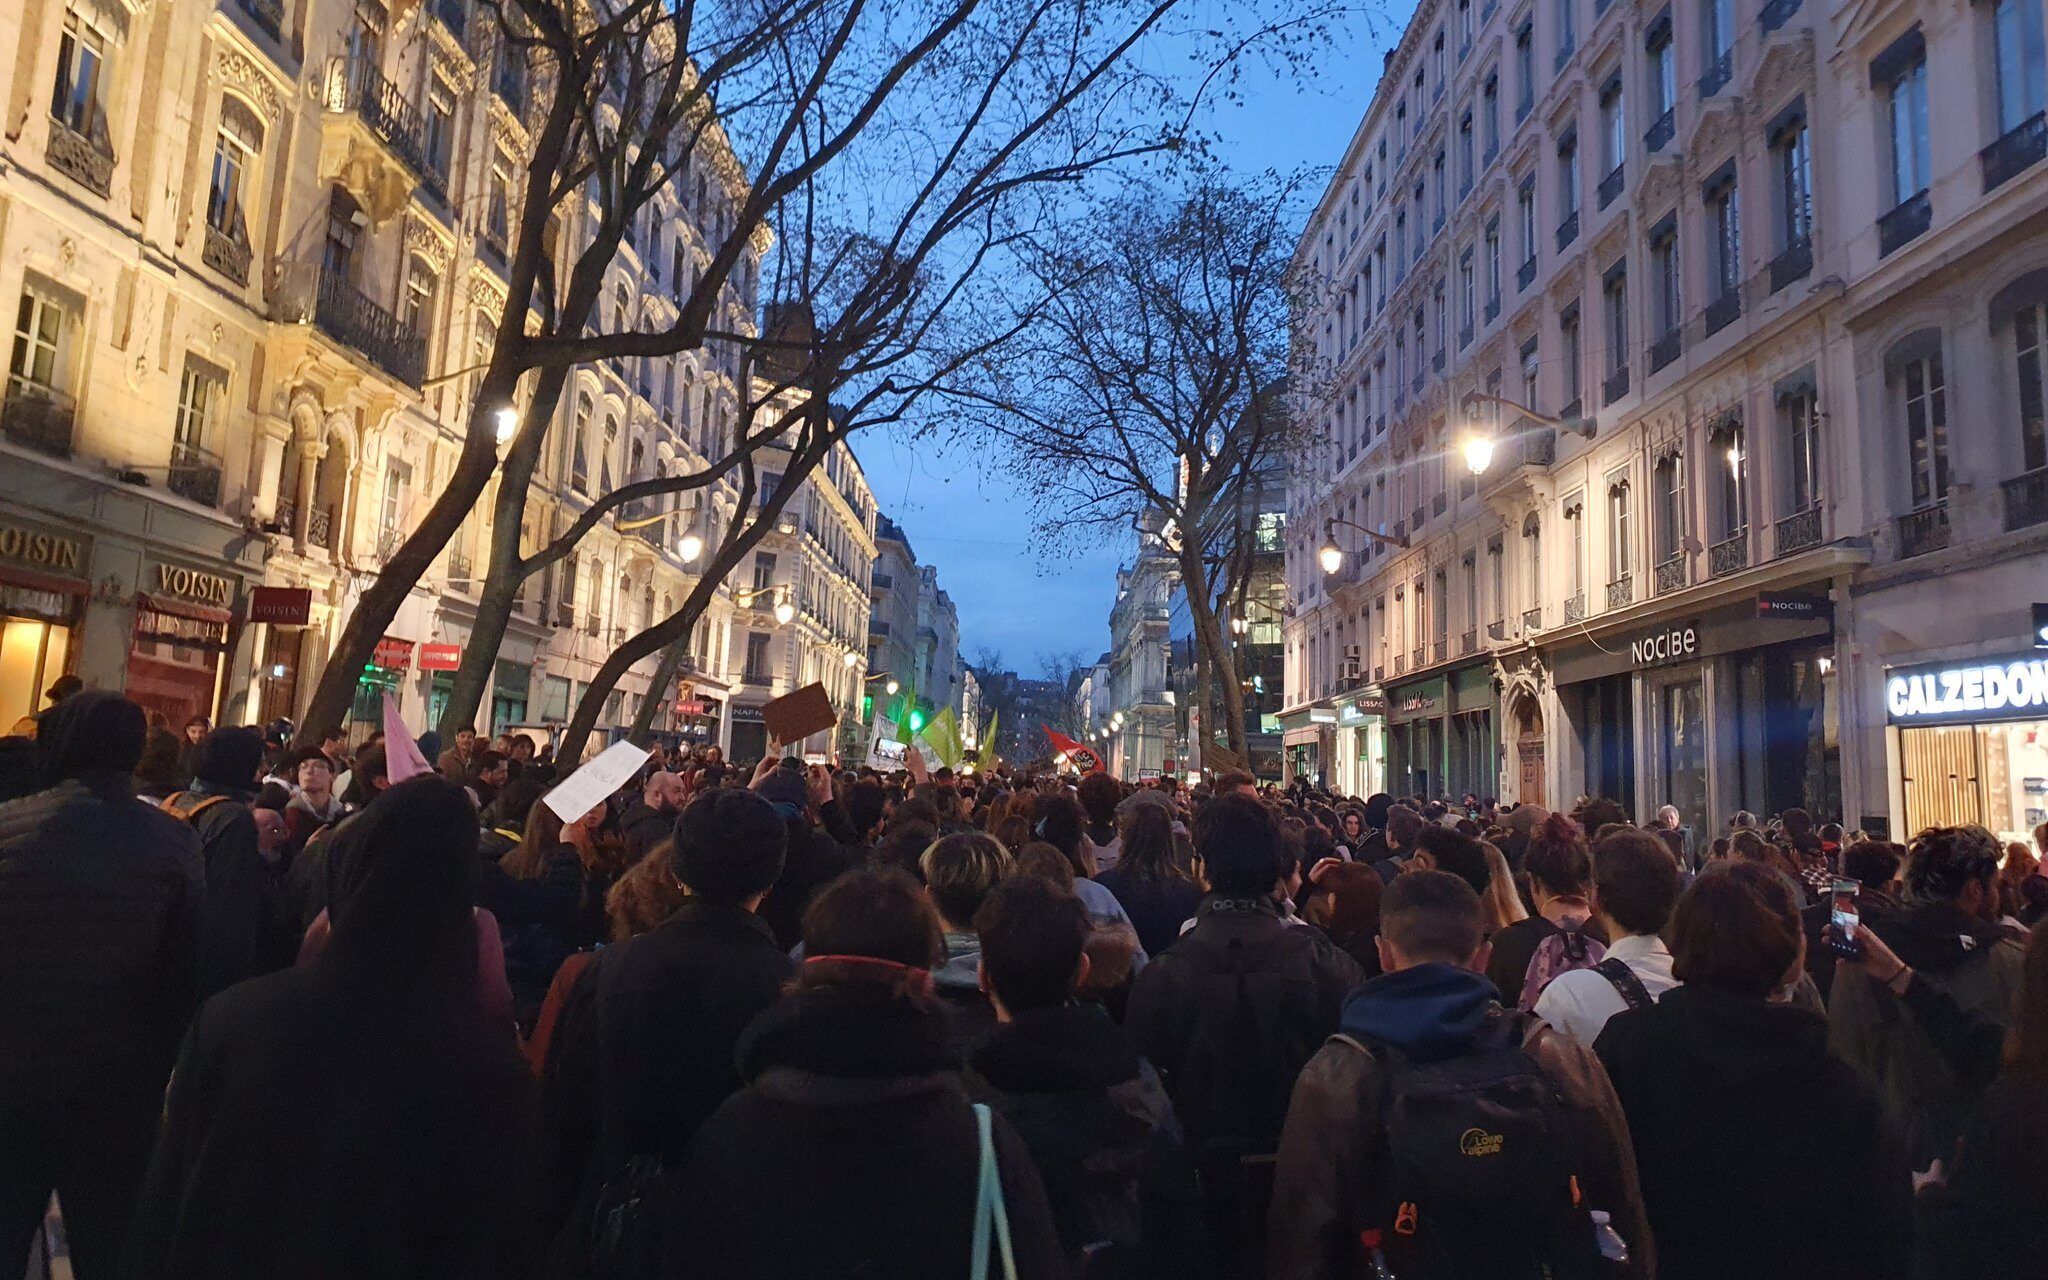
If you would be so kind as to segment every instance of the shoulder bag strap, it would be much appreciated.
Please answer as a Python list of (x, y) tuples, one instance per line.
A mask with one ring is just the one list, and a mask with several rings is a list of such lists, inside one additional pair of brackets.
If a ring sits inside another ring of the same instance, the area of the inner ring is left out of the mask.
[(1593, 967), (1613, 985), (1629, 1009), (1636, 1010), (1648, 1007), (1655, 1002), (1640, 980), (1622, 960), (1610, 956)]
[(992, 1133), (992, 1112), (988, 1105), (976, 1102), (973, 1106), (977, 1124), (980, 1159), (979, 1185), (973, 1236), (970, 1280), (986, 1280), (991, 1229), (1000, 1252), (1005, 1280), (1017, 1280), (1017, 1272), (1003, 1191)]

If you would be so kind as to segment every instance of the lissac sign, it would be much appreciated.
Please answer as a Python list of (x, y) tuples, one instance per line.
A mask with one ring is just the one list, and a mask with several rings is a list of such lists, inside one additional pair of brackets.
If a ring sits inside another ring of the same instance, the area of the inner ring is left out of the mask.
[(1894, 671), (1886, 676), (1885, 693), (1888, 716), (1893, 722), (1906, 723), (1952, 720), (2029, 718), (2048, 711), (2048, 658), (2016, 658), (1934, 665)]

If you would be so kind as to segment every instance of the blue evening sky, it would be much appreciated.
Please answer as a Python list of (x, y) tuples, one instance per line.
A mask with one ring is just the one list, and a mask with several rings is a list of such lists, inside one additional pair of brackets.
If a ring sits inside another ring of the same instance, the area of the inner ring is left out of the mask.
[[(1109, 647), (1108, 616), (1115, 592), (1115, 571), (1134, 549), (1129, 536), (1073, 553), (1046, 553), (1033, 544), (1031, 519), (1022, 498), (985, 459), (968, 450), (907, 441), (880, 431), (857, 438), (857, 451), (881, 508), (904, 528), (920, 562), (938, 566), (939, 582), (958, 606), (961, 652), (971, 661), (984, 646), (999, 651), (1005, 665), (1026, 675), (1038, 675), (1038, 655), (1078, 650), (1090, 658)], [(1220, 138), (1220, 156), (1242, 173), (1285, 172), (1301, 166), (1333, 166), (1340, 158), (1376, 86), (1382, 59), (1412, 10), (1412, 0), (1391, 0), (1384, 8), (1353, 15), (1313, 57), (1313, 72), (1248, 64), (1237, 101), (1215, 101), (1200, 118), (1201, 127)]]

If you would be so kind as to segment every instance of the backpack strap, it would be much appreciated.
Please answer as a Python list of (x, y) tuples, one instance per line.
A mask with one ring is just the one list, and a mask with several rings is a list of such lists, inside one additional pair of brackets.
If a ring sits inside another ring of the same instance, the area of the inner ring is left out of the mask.
[(1622, 960), (1609, 956), (1592, 968), (1612, 984), (1629, 1010), (1645, 1009), (1654, 1003), (1654, 999), (1640, 980)]
[(179, 791), (165, 798), (160, 804), (161, 810), (190, 823), (201, 813), (211, 806), (226, 801), (229, 797), (221, 795), (206, 796), (199, 799), (197, 803), (189, 808), (184, 808), (182, 802), (193, 794), (188, 791)]
[(1575, 966), (1581, 964), (1586, 958), (1588, 953), (1587, 940), (1581, 928), (1574, 926), (1568, 926), (1560, 930), (1564, 954), (1568, 962)]

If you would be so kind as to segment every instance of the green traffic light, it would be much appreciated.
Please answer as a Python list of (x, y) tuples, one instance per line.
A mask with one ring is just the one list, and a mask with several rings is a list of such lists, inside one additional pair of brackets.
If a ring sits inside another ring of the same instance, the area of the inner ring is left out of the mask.
[(909, 719), (909, 725), (913, 732), (921, 731), (925, 723), (925, 718), (921, 710), (912, 710)]

